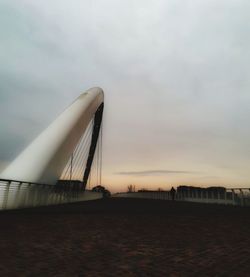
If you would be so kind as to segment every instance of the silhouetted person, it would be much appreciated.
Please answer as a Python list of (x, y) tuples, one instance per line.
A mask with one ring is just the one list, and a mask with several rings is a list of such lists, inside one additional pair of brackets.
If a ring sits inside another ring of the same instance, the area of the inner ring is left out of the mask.
[(170, 191), (171, 197), (174, 202), (175, 199), (176, 189), (175, 191), (174, 187), (172, 187)]

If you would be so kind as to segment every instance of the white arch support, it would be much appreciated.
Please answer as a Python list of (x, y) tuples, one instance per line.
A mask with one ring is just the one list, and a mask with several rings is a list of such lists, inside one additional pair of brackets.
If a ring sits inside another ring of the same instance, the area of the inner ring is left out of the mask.
[(38, 183), (55, 185), (61, 174), (65, 166), (81, 137), (84, 133), (89, 123), (104, 100), (104, 94), (101, 88), (91, 88), (81, 95), (46, 129), (6, 168), (1, 175), (1, 179), (16, 180), (22, 182)]

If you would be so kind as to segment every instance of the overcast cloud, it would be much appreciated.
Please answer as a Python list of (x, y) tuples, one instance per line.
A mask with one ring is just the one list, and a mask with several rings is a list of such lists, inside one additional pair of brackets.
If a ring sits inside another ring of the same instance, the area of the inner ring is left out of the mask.
[[(156, 187), (173, 184), (188, 183), (239, 185), (250, 185), (250, 130), (249, 126), (250, 110), (250, 36), (250, 2), (242, 0), (207, 0), (201, 1), (161, 0), (157, 1), (129, 0), (48, 1), (44, 0), (1, 0), (0, 5), (0, 117), (0, 158), (2, 167), (8, 163), (34, 138), (71, 102), (82, 92), (93, 86), (101, 86), (105, 92), (105, 101), (103, 170), (104, 182), (115, 190), (133, 182), (137, 185)], [(142, 175), (134, 179), (115, 172), (155, 172), (166, 168), (166, 175), (162, 174), (151, 179)], [(180, 172), (194, 172), (185, 175)]]

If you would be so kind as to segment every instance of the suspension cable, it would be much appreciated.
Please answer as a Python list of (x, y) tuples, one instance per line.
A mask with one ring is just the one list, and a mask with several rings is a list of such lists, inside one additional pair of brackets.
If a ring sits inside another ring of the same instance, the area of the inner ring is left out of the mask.
[(85, 137), (85, 139), (82, 144), (77, 154), (77, 158), (75, 160), (74, 167), (73, 172), (74, 170), (74, 174), (77, 169), (79, 169), (79, 167), (82, 161), (82, 158), (86, 152), (88, 148), (88, 143), (87, 143), (91, 134), (90, 128), (88, 133)]
[(101, 131), (100, 138), (100, 143), (101, 147), (99, 148), (101, 148), (100, 153), (100, 185), (102, 185), (102, 153), (103, 147), (102, 149), (103, 139), (103, 125), (101, 122), (101, 126), (100, 129), (101, 127), (100, 133)]
[[(74, 155), (74, 158), (77, 158), (76, 153), (78, 156), (77, 152), (78, 154), (79, 149), (82, 145), (81, 146), (82, 141), (84, 141), (86, 134), (90, 131), (89, 128), (90, 130), (89, 125), (86, 130), (82, 135), (79, 140), (79, 141), (72, 154), (71, 155), (71, 156), (63, 171), (63, 173), (61, 175), (60, 179), (67, 179), (70, 178), (70, 175), (72, 178), (72, 172), (71, 172), (73, 165), (72, 155)], [(67, 178), (67, 174), (69, 173), (69, 177)], [(69, 170), (70, 168), (70, 172)]]

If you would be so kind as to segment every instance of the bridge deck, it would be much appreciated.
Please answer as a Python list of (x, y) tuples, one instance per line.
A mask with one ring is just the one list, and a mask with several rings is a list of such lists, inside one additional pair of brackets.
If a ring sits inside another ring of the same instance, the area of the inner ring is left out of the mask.
[(1, 236), (0, 253), (0, 270), (3, 276), (8, 275), (34, 275), (53, 276), (57, 274), (64, 276), (126, 276), (165, 276), (169, 274), (185, 276), (211, 276), (215, 275), (236, 276), (247, 276), (250, 271), (250, 208), (181, 202), (135, 199), (108, 199), (97, 201), (23, 210), (0, 212), (0, 232)]

